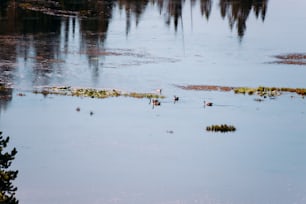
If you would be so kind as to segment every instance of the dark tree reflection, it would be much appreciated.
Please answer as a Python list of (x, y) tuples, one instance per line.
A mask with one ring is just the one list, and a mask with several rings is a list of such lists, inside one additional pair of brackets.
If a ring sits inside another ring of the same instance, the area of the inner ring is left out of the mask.
[(182, 16), (182, 7), (183, 1), (181, 0), (169, 0), (167, 7), (167, 11), (168, 17), (167, 21), (169, 25), (172, 17), (173, 18), (174, 24), (175, 31), (176, 29), (177, 31), (178, 23), (179, 20)]
[(206, 19), (208, 20), (210, 16), (212, 7), (212, 0), (200, 0), (200, 6), (202, 15), (205, 15)]
[(220, 9), (221, 15), (223, 18), (227, 17), (229, 22), (230, 27), (232, 30), (234, 26), (236, 26), (238, 34), (238, 35), (241, 39), (244, 35), (246, 28), (246, 22), (250, 13), (253, 9), (257, 18), (258, 18), (260, 14), (262, 20), (266, 19), (265, 18), (266, 13), (267, 9), (267, 4), (268, 0), (220, 0)]
[(104, 43), (106, 39), (109, 26), (112, 16), (113, 9), (115, 5), (115, 1), (109, 0), (111, 1), (92, 1), (89, 3), (87, 2), (85, 6), (80, 9), (83, 9), (88, 6), (93, 10), (87, 15), (87, 18), (82, 19), (80, 22), (80, 28), (82, 32), (81, 39), (81, 48), (80, 53), (86, 53), (89, 65), (92, 71), (92, 79), (95, 83), (99, 77), (100, 69), (100, 64), (103, 64), (103, 62), (100, 62), (101, 56), (100, 58), (100, 53), (104, 51)]
[[(6, 31), (4, 30), (9, 30), (13, 32), (14, 32), (16, 12), (13, 6), (14, 2), (3, 1), (3, 3), (1, 0), (0, 17), (0, 88), (2, 83), (4, 85), (12, 83), (14, 78), (14, 73), (16, 69), (16, 47), (20, 38), (20, 37), (12, 35), (7, 35)], [(3, 102), (6, 103), (7, 100)], [(2, 94), (4, 93), (3, 91)]]
[(0, 115), (3, 110), (7, 110), (6, 109), (9, 103), (12, 99), (12, 97), (13, 89), (5, 86), (8, 86), (4, 83), (1, 83), (1, 80), (0, 82)]
[[(13, 18), (17, 21), (10, 21), (11, 24), (5, 28), (1, 25), (0, 29), (0, 33), (10, 28), (21, 30), (25, 33), (33, 31), (55, 31), (59, 29), (59, 25), (56, 21), (63, 20), (59, 17), (70, 15), (86, 17), (82, 19), (82, 31), (89, 30), (93, 32), (103, 32), (107, 31), (108, 25), (112, 17), (114, 7), (118, 6), (120, 10), (125, 11), (126, 19), (126, 33), (128, 33), (134, 19), (137, 26), (142, 16), (149, 4), (154, 4), (158, 6), (160, 13), (166, 10), (166, 23), (170, 26), (172, 19), (176, 30), (183, 11), (183, 7), (186, 2), (190, 2), (191, 7), (199, 3), (201, 12), (208, 20), (212, 10), (213, 0), (192, 0), (188, 1), (182, 0), (116, 0), (102, 1), (94, 0), (90, 1), (84, 0), (68, 0), (52, 1), (53, 3), (36, 0), (4, 1), (0, 2), (0, 15), (4, 18)], [(267, 4), (268, 0), (219, 0), (220, 11), (222, 18), (228, 18), (231, 29), (236, 25), (239, 36), (243, 36), (246, 29), (246, 21), (252, 9), (258, 19), (259, 16), (264, 21), (267, 10)], [(51, 14), (53, 18), (46, 17)], [(40, 12), (47, 14), (42, 16)]]
[(118, 0), (118, 5), (120, 9), (121, 10), (125, 10), (126, 16), (126, 34), (128, 34), (131, 26), (132, 17), (134, 16), (136, 25), (139, 23), (141, 16), (145, 10), (149, 2), (149, 0)]
[(267, 10), (267, 1), (269, 0), (255, 0), (254, 7), (254, 11), (257, 18), (260, 16), (263, 21), (265, 20), (265, 18)]

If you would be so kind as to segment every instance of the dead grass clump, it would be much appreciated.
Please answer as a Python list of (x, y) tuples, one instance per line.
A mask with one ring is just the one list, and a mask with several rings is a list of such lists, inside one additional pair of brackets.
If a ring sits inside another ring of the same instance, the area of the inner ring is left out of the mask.
[(236, 128), (232, 125), (222, 124), (220, 125), (215, 125), (207, 126), (206, 129), (208, 131), (217, 132), (221, 132), (223, 133), (228, 132), (232, 132), (236, 131)]
[(295, 53), (291, 54), (279, 55), (273, 56), (278, 59), (280, 60), (273, 62), (274, 63), (280, 64), (297, 65), (306, 65), (306, 53)]
[(235, 88), (233, 87), (226, 86), (210, 85), (189, 85), (185, 86), (176, 86), (185, 90), (195, 90), (212, 91), (224, 91), (226, 92), (231, 91)]
[(300, 53), (296, 53), (294, 54), (278, 55), (274, 56), (277, 58), (283, 60), (297, 60), (306, 59), (306, 53), (304, 54)]
[(185, 90), (191, 90), (212, 91), (226, 91), (226, 92), (230, 91), (234, 91), (235, 94), (244, 94), (253, 95), (255, 94), (262, 97), (266, 97), (275, 98), (276, 96), (280, 96), (283, 92), (297, 93), (296, 94), (304, 96), (306, 95), (306, 88), (298, 88), (278, 87), (270, 87), (260, 86), (256, 88), (248, 87), (233, 87), (227, 86), (207, 85), (189, 85), (185, 86), (176, 86)]
[(61, 86), (57, 87), (43, 87), (39, 89), (34, 90), (34, 93), (38, 94), (49, 95), (47, 94), (62, 95), (72, 96), (83, 97), (98, 98), (103, 99), (101, 98), (116, 97), (123, 96), (137, 98), (165, 98), (165, 96), (158, 94), (148, 93), (128, 92), (124, 92), (120, 90), (114, 89), (109, 90), (107, 89), (82, 88), (73, 88), (69, 86)]

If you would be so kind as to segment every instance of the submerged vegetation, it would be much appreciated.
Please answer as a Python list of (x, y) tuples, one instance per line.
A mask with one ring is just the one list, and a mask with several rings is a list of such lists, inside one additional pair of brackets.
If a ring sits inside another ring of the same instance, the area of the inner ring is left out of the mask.
[(306, 65), (306, 53), (295, 53), (291, 54), (279, 55), (273, 56), (279, 60), (273, 62), (273, 63), (282, 64), (299, 65)]
[(33, 92), (37, 94), (41, 94), (45, 95), (52, 94), (59, 95), (74, 96), (83, 97), (100, 98), (117, 97), (121, 96), (137, 98), (165, 98), (165, 96), (159, 94), (149, 93), (128, 92), (120, 91), (122, 90), (113, 89), (107, 90), (109, 89), (104, 89), (84, 88), (73, 88), (69, 86), (65, 86), (63, 87), (44, 87), (34, 90)]
[(0, 83), (0, 100), (7, 101), (12, 99), (12, 88), (11, 88), (4, 84)]
[(220, 124), (222, 125), (215, 125), (207, 126), (206, 129), (207, 131), (220, 132), (224, 133), (227, 132), (232, 132), (236, 131), (236, 128), (234, 126), (225, 124)]
[(177, 86), (179, 87), (186, 90), (192, 90), (213, 91), (224, 91), (228, 92), (232, 91), (236, 94), (244, 94), (253, 95), (255, 94), (262, 97), (275, 97), (280, 96), (283, 92), (295, 93), (299, 95), (304, 96), (306, 95), (306, 88), (296, 88), (276, 87), (270, 87), (260, 86), (256, 88), (248, 87), (233, 87), (227, 86), (207, 85), (188, 85), (186, 86)]

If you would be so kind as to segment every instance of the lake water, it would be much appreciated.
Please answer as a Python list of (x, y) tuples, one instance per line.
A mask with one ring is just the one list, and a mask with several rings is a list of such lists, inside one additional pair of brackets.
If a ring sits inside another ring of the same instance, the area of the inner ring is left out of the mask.
[[(15, 3), (11, 1), (0, 1), (0, 83), (12, 86), (10, 97), (0, 98), (0, 130), (11, 137), (10, 146), (17, 148), (18, 154), (11, 167), (20, 171), (14, 184), (19, 188), (16, 195), (21, 204), (87, 203), (122, 204), (299, 204), (306, 203), (306, 130), (305, 99), (295, 94), (285, 93), (275, 99), (266, 99), (262, 102), (254, 101), (255, 95), (236, 95), (230, 92), (183, 90), (175, 85), (211, 85), (256, 87), (265, 86), (306, 88), (306, 65), (274, 63), (277, 55), (305, 53), (306, 19), (306, 1), (299, 0), (239, 1), (223, 0), (149, 1), (129, 1), (120, 0), (103, 2), (62, 1), (60, 5), (51, 3), (49, 11), (42, 5)], [(166, 97), (160, 106), (152, 108), (148, 99), (137, 99), (125, 97), (98, 99), (34, 94), (31, 90), (43, 86), (63, 86), (105, 88), (142, 92), (153, 92), (160, 87)], [(212, 133), (206, 131), (206, 126), (225, 123), (234, 125), (237, 129), (234, 133)], [(213, 101), (214, 107), (203, 107), (203, 100)], [(173, 94), (181, 98), (176, 104), (172, 102)]]

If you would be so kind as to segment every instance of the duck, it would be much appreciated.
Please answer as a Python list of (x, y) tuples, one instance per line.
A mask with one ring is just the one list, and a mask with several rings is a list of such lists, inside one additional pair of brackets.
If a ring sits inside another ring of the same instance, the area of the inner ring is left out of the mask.
[(174, 103), (178, 101), (179, 101), (179, 97), (175, 95), (174, 94), (174, 98), (173, 96)]
[(153, 99), (152, 102), (153, 106), (160, 106), (161, 104), (159, 100), (157, 99)]
[(151, 104), (154, 106), (160, 106), (161, 104), (159, 100), (157, 99), (151, 99), (150, 97), (150, 100), (149, 104), (153, 103)]
[(153, 106), (160, 106), (160, 101), (157, 99), (152, 99), (152, 102)]
[(204, 101), (204, 106), (213, 106), (213, 103), (212, 102), (208, 102)]

